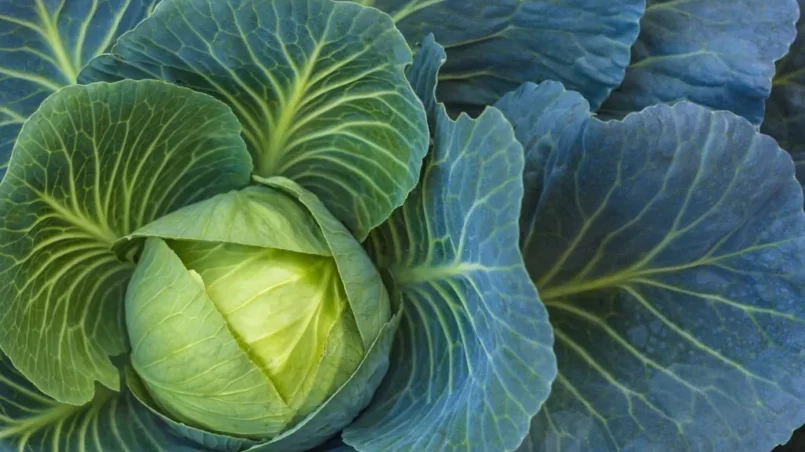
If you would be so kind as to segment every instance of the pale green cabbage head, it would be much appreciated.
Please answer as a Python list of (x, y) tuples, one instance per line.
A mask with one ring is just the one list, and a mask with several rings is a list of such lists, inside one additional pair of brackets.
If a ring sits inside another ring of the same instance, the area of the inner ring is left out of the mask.
[[(357, 241), (325, 210), (317, 212), (323, 223), (309, 209), (279, 189), (256, 187), (221, 195), (169, 215), (135, 233), (147, 241), (127, 294), (127, 324), (132, 346), (132, 366), (153, 404), (174, 420), (191, 427), (254, 439), (274, 438), (326, 405), (360, 368), (385, 323), (391, 318), (388, 296), (379, 275)], [(347, 408), (353, 416), (366, 404), (362, 401)]]

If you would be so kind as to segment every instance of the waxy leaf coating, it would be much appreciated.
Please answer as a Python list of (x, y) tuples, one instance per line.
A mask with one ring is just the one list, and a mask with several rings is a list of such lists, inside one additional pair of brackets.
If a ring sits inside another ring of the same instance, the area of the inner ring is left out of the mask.
[(199, 452), (196, 446), (169, 431), (164, 423), (137, 402), (129, 392), (115, 393), (105, 390), (99, 391), (91, 402), (81, 407), (58, 402), (40, 392), (13, 367), (8, 359), (4, 357), (0, 363), (0, 435), (3, 439), (3, 450), (34, 452), (56, 450), (87, 452), (102, 452), (124, 450), (148, 452)]

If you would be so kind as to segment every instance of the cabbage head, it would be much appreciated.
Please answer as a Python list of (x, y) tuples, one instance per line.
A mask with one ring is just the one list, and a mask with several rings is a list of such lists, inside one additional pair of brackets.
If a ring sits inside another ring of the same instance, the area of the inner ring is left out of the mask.
[[(154, 404), (173, 419), (204, 430), (248, 438), (272, 439), (315, 412), (338, 410), (342, 422), (320, 425), (321, 435), (334, 435), (364, 408), (380, 381), (374, 373), (387, 366), (388, 355), (376, 352), (383, 329), (393, 328), (388, 294), (376, 269), (360, 244), (323, 207), (319, 211), (325, 230), (308, 208), (279, 188), (255, 186), (216, 196), (163, 217), (135, 232), (134, 237), (148, 238), (126, 293), (126, 323), (131, 349), (131, 365)], [(355, 386), (365, 396), (346, 400), (334, 396), (345, 385)], [(222, 222), (220, 218), (246, 220), (240, 223)], [(368, 373), (360, 367), (376, 369)]]
[(472, 452), (769, 451), (805, 422), (805, 219), (802, 185), (805, 173), (796, 124), (802, 117), (802, 42), (795, 41), (798, 0), (0, 0), (0, 450), (26, 452)]

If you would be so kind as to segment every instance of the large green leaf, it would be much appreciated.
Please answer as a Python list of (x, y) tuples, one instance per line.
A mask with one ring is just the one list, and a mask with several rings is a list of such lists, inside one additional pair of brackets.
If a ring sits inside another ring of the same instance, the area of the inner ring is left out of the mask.
[(4, 306), (0, 322), (0, 346), (18, 369), (42, 391), (62, 402), (80, 404), (91, 400), (96, 380), (108, 388), (119, 389), (118, 371), (107, 356), (121, 354), (127, 349), (122, 312), (124, 289), (133, 269), (133, 263), (119, 259), (111, 249), (116, 240), (158, 217), (179, 207), (248, 183), (251, 166), (237, 119), (226, 106), (211, 97), (157, 81), (128, 81), (112, 84), (102, 83), (64, 88), (44, 102), (21, 130), (6, 177), (0, 185), (0, 298)]
[(98, 392), (91, 402), (81, 407), (58, 402), (41, 393), (16, 370), (6, 358), (0, 362), (0, 450), (24, 452), (54, 452), (58, 451), (93, 452), (122, 451), (141, 452), (198, 452), (198, 448), (172, 434), (163, 423), (135, 400), (129, 392), (117, 393), (104, 390)]
[(630, 54), (630, 48), (638, 36), (638, 24), (645, 8), (645, 0), (407, 0), (352, 0), (359, 3), (376, 7), (390, 14), (399, 28), (411, 44), (422, 41), (430, 32), (447, 50), (447, 60), (440, 74), (439, 99), (452, 108), (465, 108), (474, 110), (494, 102), (505, 93), (525, 82), (537, 82), (545, 80), (558, 80), (584, 94), (596, 108), (608, 94), (622, 82)]
[[(559, 373), (548, 401), (533, 423), (531, 433), (521, 450), (716, 450), (745, 451), (767, 450), (789, 438), (791, 431), (805, 420), (805, 357), (802, 353), (805, 342), (805, 215), (802, 211), (802, 193), (794, 178), (792, 160), (769, 137), (758, 134), (749, 122), (728, 112), (715, 112), (684, 101), (672, 107), (656, 106), (618, 121), (604, 123), (588, 116), (583, 128), (566, 128), (558, 121), (552, 132), (561, 138), (548, 159), (539, 198), (525, 194), (537, 207), (524, 243), (525, 262), (547, 308), (555, 333)], [(537, 110), (550, 106), (536, 102), (546, 94), (533, 87), (515, 94), (521, 103)], [(534, 138), (522, 127), (517, 137), (525, 143)], [(519, 116), (521, 108), (505, 112)]]
[[(499, 112), (489, 108), (476, 121), (462, 114), (456, 121), (450, 120), (441, 104), (430, 112), (435, 123), (432, 155), (427, 159), (421, 183), (399, 211), (370, 235), (369, 248), (374, 260), (402, 290), (404, 313), (392, 352), (390, 368), (370, 407), (343, 434), (344, 441), (359, 450), (513, 450), (527, 433), (529, 422), (547, 397), (556, 369), (552, 347), (553, 339), (546, 312), (528, 278), (517, 244), (519, 208), (522, 196), (523, 149), (514, 138), (511, 127)], [(439, 49), (430, 49), (415, 64), (427, 65), (423, 70), (411, 70), (411, 76), (435, 78), (441, 59)], [(415, 80), (412, 85), (425, 87), (422, 97), (432, 96), (431, 84)]]
[(728, 110), (746, 118), (756, 125), (761, 123), (764, 113), (764, 102), (770, 94), (776, 61), (785, 55), (795, 36), (794, 24), (798, 16), (797, 0), (647, 0), (646, 12), (640, 23), (640, 34), (632, 49), (632, 57), (622, 84), (603, 105), (601, 113), (620, 117), (658, 103), (672, 103), (683, 100), (689, 100), (716, 110)]
[(147, 15), (158, 0), (30, 0), (20, 1), (6, 0), (0, 2), (0, 179), (5, 172), (15, 140), (23, 123), (36, 109), (47, 96), (64, 86), (76, 83), (77, 74), (90, 59), (108, 50), (118, 36), (133, 27)]
[(524, 146), (525, 168), (523, 173), (524, 191), (527, 195), (523, 199), (521, 215), (521, 244), (526, 247), (530, 237), (546, 178), (551, 175), (545, 173), (549, 161), (555, 150), (572, 147), (579, 134), (590, 117), (590, 105), (579, 93), (568, 91), (560, 83), (549, 81), (538, 85), (527, 83), (500, 99), (494, 106), (503, 112), (514, 128), (516, 137)]
[(230, 105), (244, 126), (244, 136), (255, 161), (256, 174), (264, 177), (285, 175), (316, 194), (335, 215), (361, 240), (399, 206), (416, 183), (428, 140), (423, 109), (404, 77), (404, 67), (411, 62), (411, 52), (389, 17), (372, 8), (328, 0), (165, 0), (157, 11), (132, 32), (121, 38), (111, 53), (92, 62), (81, 78), (85, 81), (151, 77), (161, 78), (211, 94)]

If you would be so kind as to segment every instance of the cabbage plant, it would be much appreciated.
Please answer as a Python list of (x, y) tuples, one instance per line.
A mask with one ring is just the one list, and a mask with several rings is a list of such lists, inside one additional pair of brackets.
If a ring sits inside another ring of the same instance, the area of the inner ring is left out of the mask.
[(6, 451), (497, 451), (770, 450), (804, 422), (805, 212), (792, 158), (768, 135), (774, 108), (764, 110), (776, 69), (795, 37), (798, 8), (795, 0), (615, 0), (604, 2), (585, 0), (160, 0), (0, 0), (0, 351), (0, 443)]

